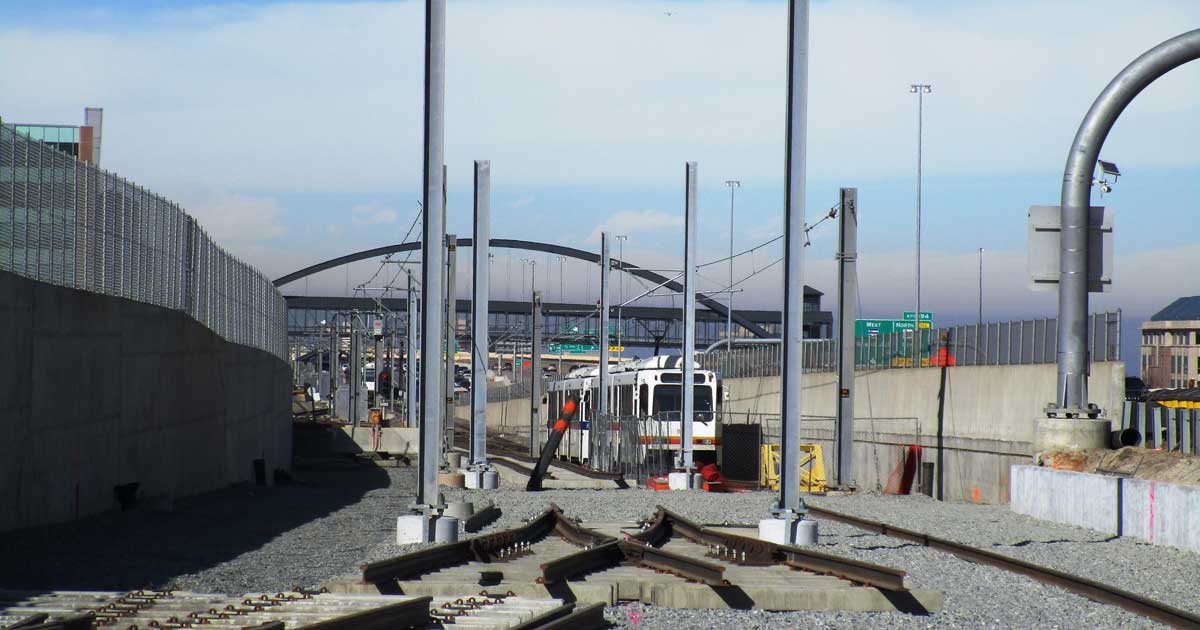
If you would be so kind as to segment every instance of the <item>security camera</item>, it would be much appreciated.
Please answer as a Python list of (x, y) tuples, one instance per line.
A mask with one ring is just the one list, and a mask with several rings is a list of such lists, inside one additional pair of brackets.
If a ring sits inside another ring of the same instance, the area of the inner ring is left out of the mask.
[(1103, 183), (1100, 187), (1101, 192), (1106, 194), (1111, 192), (1111, 186), (1107, 183)]

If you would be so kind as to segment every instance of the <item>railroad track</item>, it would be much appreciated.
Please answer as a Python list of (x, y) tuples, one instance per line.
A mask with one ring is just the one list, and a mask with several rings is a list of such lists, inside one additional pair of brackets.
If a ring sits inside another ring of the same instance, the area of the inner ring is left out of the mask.
[(1029, 577), (1038, 581), (1061, 588), (1096, 602), (1117, 606), (1134, 613), (1177, 628), (1200, 629), (1200, 616), (1113, 586), (968, 545), (884, 523), (809, 505), (806, 510), (812, 516), (853, 526), (866, 531), (918, 544), (953, 555), (967, 561), (991, 566)]
[(174, 630), (457, 630), (549, 630), (563, 628), (582, 630), (603, 626), (603, 605), (581, 605), (553, 598), (527, 598), (485, 592), (459, 597), (434, 599), (430, 597), (362, 596), (351, 597), (300, 591), (271, 594), (251, 594), (241, 597), (197, 593), (143, 590), (125, 593), (68, 591), (46, 593), (0, 591), (0, 628), (7, 630), (71, 630), (168, 628)]
[(825, 607), (861, 610), (900, 610), (906, 612), (927, 612), (941, 607), (941, 593), (909, 590), (904, 583), (904, 571), (792, 546), (776, 544), (696, 524), (662, 507), (640, 527), (605, 524), (605, 530), (584, 527), (553, 505), (523, 526), (454, 543), (443, 544), (362, 566), (361, 584), (381, 593), (435, 596), (471, 583), (532, 597), (549, 595), (582, 603), (615, 604), (618, 600), (635, 599), (655, 605), (690, 608), (753, 607), (775, 610), (796, 610)]
[[(527, 454), (528, 447), (497, 436), (489, 436), (487, 441), (489, 453), (506, 459), (535, 464), (538, 459)], [(588, 478), (611, 481), (620, 489), (627, 489), (629, 485), (621, 472), (613, 473), (598, 471), (567, 461), (556, 458), (551, 460), (551, 466)], [(469, 450), (469, 435), (464, 431), (456, 428), (454, 434), (455, 446), (465, 450)], [(527, 475), (532, 473), (532, 468), (527, 468), (505, 462), (497, 462), (512, 469)]]

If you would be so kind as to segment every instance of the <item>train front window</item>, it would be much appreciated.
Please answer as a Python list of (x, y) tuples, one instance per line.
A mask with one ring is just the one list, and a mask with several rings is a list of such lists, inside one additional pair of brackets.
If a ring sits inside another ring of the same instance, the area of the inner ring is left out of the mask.
[[(655, 414), (663, 412), (680, 412), (682, 407), (682, 389), (680, 385), (659, 385), (653, 387), (653, 410)], [(694, 385), (694, 412), (709, 412), (713, 410), (713, 399), (711, 386), (705, 385)]]

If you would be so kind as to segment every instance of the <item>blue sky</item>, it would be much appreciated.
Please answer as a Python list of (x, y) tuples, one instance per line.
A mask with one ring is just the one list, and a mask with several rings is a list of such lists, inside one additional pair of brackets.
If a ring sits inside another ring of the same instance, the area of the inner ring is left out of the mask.
[[(181, 202), (232, 250), (273, 276), (343, 253), (400, 240), (413, 219), (420, 193), (423, 2), (101, 2), (0, 2), (0, 56), (21, 61), (0, 66), (0, 116), (13, 121), (74, 123), (87, 105), (105, 107), (105, 167)], [(451, 230), (469, 233), (471, 160), (493, 160), (494, 235), (598, 246), (589, 239), (601, 226), (628, 235), (626, 258), (650, 267), (680, 267), (684, 162), (699, 161), (702, 259), (719, 257), (727, 247), (728, 192), (720, 182), (740, 178), (735, 236), (739, 249), (770, 238), (781, 228), (786, 5), (782, 1), (726, 2), (451, 0), (448, 16), (447, 142)], [(1055, 204), (1068, 145), (1091, 100), (1123, 65), (1161, 40), (1200, 25), (1200, 4), (1192, 0), (949, 2), (847, 0), (813, 5), (808, 214), (813, 221), (835, 201), (839, 185), (860, 188), (863, 311), (889, 317), (912, 302), (916, 103), (908, 83), (933, 83), (925, 103), (924, 296), (942, 323), (975, 318), (977, 249), (985, 247), (985, 314), (993, 319), (1050, 314), (1054, 296), (1027, 291), (1025, 279), (1025, 211), (1030, 204)], [(1200, 292), (1193, 279), (1200, 255), (1195, 236), (1200, 201), (1200, 63), (1159, 80), (1126, 111), (1102, 152), (1125, 173), (1105, 203), (1116, 208), (1116, 288), (1094, 300), (1094, 308), (1122, 308), (1135, 321), (1180, 295)], [(808, 268), (810, 283), (833, 295), (833, 223), (814, 230)], [(778, 306), (778, 267), (755, 276), (737, 300), (756, 306)], [(340, 269), (287, 288), (291, 292), (342, 293), (346, 275)], [(596, 290), (582, 264), (566, 263), (567, 297), (584, 299)], [(739, 278), (775, 259), (777, 246), (737, 261)], [(352, 285), (370, 278), (376, 263), (351, 268)], [(725, 277), (706, 270), (709, 285)]]

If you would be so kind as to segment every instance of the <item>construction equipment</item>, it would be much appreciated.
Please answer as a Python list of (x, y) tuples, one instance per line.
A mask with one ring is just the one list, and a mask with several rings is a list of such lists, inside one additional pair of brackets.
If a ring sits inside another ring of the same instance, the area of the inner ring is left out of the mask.
[[(805, 492), (826, 492), (828, 488), (821, 444), (812, 443), (799, 445), (801, 455), (798, 464), (800, 468), (800, 489)], [(760, 485), (773, 491), (778, 491), (780, 487), (780, 466), (781, 458), (780, 445), (761, 445), (760, 462)]]

